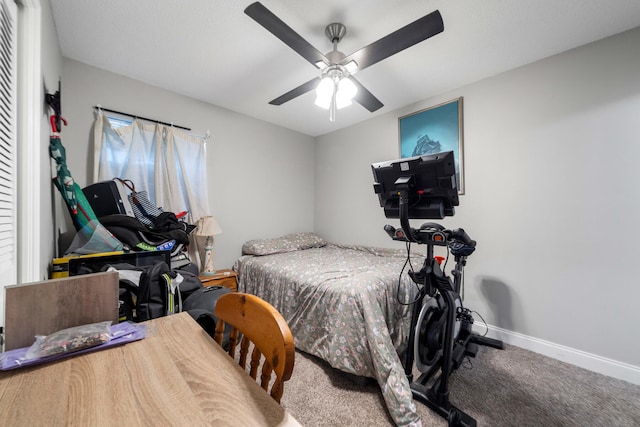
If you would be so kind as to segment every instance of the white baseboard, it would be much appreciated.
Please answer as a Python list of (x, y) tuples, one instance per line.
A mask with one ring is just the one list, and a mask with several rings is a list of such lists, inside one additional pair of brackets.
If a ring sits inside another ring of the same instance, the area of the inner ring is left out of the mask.
[[(501, 340), (505, 343), (519, 347), (595, 372), (629, 382), (633, 384), (640, 385), (640, 367), (617, 361), (547, 341), (525, 335), (487, 324), (488, 331), (486, 336)], [(486, 330), (484, 325), (476, 323), (473, 326), (473, 331), (483, 335)]]

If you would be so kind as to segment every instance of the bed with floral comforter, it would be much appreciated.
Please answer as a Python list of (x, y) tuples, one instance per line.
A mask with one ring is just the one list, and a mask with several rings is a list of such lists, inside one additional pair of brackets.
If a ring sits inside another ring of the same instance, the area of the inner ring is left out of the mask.
[[(389, 412), (397, 425), (419, 425), (420, 421), (415, 409), (410, 389), (398, 353), (403, 352), (407, 345), (411, 316), (411, 305), (406, 304), (414, 299), (417, 288), (406, 274), (400, 275), (406, 259), (406, 251), (400, 250), (330, 244), (312, 233), (296, 233), (275, 239), (256, 240), (245, 243), (242, 256), (235, 262), (234, 269), (239, 273), (239, 291), (257, 295), (272, 304), (285, 318), (294, 336), (296, 348), (321, 358), (337, 369), (357, 375), (375, 378), (380, 386)], [(414, 266), (421, 265), (422, 259), (416, 258), (411, 260)]]

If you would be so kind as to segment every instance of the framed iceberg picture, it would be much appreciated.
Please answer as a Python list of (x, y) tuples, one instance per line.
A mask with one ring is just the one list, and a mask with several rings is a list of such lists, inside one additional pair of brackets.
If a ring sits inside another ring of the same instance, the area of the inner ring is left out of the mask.
[(463, 99), (460, 97), (455, 99), (399, 118), (399, 135), (400, 157), (404, 158), (447, 151), (454, 151), (457, 185), (459, 194), (464, 194), (463, 130)]

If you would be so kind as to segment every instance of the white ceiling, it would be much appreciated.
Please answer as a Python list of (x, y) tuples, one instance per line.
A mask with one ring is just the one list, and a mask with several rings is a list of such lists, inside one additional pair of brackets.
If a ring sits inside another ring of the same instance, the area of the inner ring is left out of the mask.
[(329, 122), (328, 112), (315, 106), (313, 91), (280, 106), (268, 105), (269, 101), (320, 74), (316, 68), (242, 12), (252, 0), (102, 0), (98, 1), (50, 0), (63, 56), (109, 71), (313, 136), (322, 135), (427, 98), (640, 25), (640, 0), (401, 0), (262, 0), (263, 4), (321, 52), (329, 52), (332, 47), (324, 34), (325, 25), (339, 21), (347, 26), (347, 33), (338, 49), (348, 55), (436, 9), (442, 13), (444, 32), (367, 68), (356, 76), (385, 106), (373, 114), (357, 104), (338, 111), (336, 122)]

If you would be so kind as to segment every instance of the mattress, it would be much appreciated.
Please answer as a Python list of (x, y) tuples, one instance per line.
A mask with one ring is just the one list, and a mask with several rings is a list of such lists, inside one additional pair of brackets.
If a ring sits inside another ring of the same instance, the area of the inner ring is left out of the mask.
[[(419, 422), (408, 381), (399, 356), (407, 347), (411, 316), (411, 304), (417, 293), (417, 287), (406, 274), (401, 274), (407, 259), (406, 251), (351, 245), (329, 244), (320, 239), (316, 245), (284, 244), (271, 245), (272, 242), (253, 241), (243, 247), (245, 254), (236, 261), (234, 268), (239, 273), (239, 291), (254, 294), (271, 303), (285, 318), (294, 336), (296, 348), (321, 358), (337, 369), (356, 375), (375, 378), (380, 386), (389, 412), (397, 425), (410, 425)], [(412, 257), (411, 263), (419, 270), (423, 258)]]

